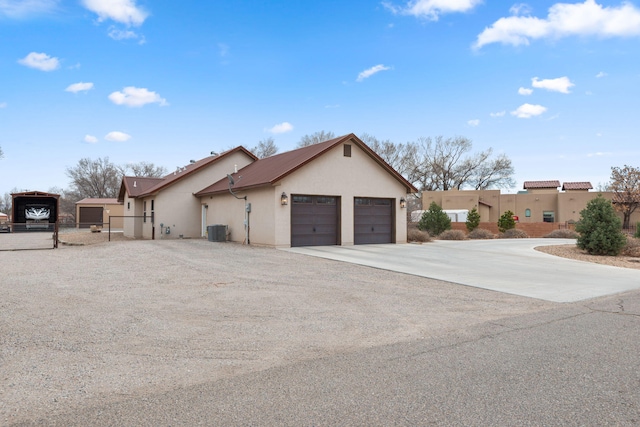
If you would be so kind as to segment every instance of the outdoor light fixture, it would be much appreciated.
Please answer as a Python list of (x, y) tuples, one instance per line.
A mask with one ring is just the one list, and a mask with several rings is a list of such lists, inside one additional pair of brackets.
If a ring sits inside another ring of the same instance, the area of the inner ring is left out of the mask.
[(288, 205), (288, 197), (286, 193), (284, 191), (281, 196), (281, 205)]
[(406, 201), (404, 197), (402, 197), (399, 202), (400, 204), (400, 208), (404, 209), (405, 207), (406, 209)]

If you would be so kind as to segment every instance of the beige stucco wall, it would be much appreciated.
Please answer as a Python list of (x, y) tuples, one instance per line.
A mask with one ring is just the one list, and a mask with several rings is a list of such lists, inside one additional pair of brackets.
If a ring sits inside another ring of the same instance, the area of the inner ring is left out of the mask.
[[(103, 207), (103, 223), (104, 227), (108, 226), (110, 216), (122, 216), (124, 211), (123, 204), (117, 203), (80, 203), (76, 205), (76, 221), (79, 222), (80, 214), (80, 207)], [(111, 221), (111, 227), (119, 229), (123, 227), (123, 222), (121, 218), (113, 218)]]
[[(580, 217), (580, 213), (586, 206), (588, 202), (600, 194), (609, 201), (613, 198), (613, 194), (609, 192), (602, 193), (585, 191), (571, 191), (563, 192), (543, 190), (528, 193), (506, 194), (500, 194), (499, 190), (463, 190), (459, 191), (449, 191), (423, 192), (422, 196), (423, 202), (423, 209), (428, 209), (429, 204), (434, 201), (444, 209), (471, 209), (476, 206), (481, 214), (481, 222), (496, 222), (503, 213), (510, 209), (518, 217), (520, 223), (530, 223), (543, 222), (543, 213), (547, 211), (554, 212), (556, 223), (577, 222)], [(631, 218), (631, 225), (640, 221), (640, 211), (633, 214)], [(483, 200), (492, 206), (488, 208), (482, 204), (478, 205), (474, 200)], [(526, 209), (531, 211), (531, 217), (526, 216)], [(620, 212), (618, 217), (623, 218)]]
[[(124, 218), (123, 227), (123, 232), (124, 236), (132, 238), (142, 238), (142, 219), (138, 218)], [(123, 203), (123, 214), (125, 217), (142, 216), (142, 200), (131, 198), (127, 195), (125, 195)]]
[[(394, 198), (396, 227), (395, 234), (397, 243), (407, 243), (406, 211), (399, 206), (399, 198), (407, 196), (405, 187), (357, 146), (353, 143), (351, 157), (344, 157), (342, 145), (336, 147), (285, 178), (274, 186), (269, 186), (247, 192), (248, 200), (252, 206), (250, 221), (250, 238), (251, 244), (281, 247), (289, 247), (291, 242), (291, 204), (283, 206), (280, 201), (282, 192), (286, 193), (291, 201), (291, 196), (296, 194), (337, 196), (341, 198), (340, 209), (341, 226), (340, 237), (342, 245), (352, 245), (354, 241), (354, 197)], [(244, 241), (244, 204), (229, 194), (206, 196), (201, 199), (200, 204), (208, 204), (207, 219), (208, 224), (224, 224), (230, 227), (232, 241), (240, 242)], [(246, 193), (239, 192), (240, 197)]]
[[(205, 235), (202, 225), (202, 211), (200, 199), (192, 195), (195, 193), (218, 181), (234, 171), (235, 166), (241, 168), (251, 163), (252, 159), (242, 152), (235, 152), (210, 165), (175, 182), (151, 196), (144, 197), (142, 202), (147, 201), (147, 220), (143, 225), (143, 238), (150, 239), (153, 234), (152, 228), (155, 227), (155, 238), (177, 238), (181, 236), (185, 238), (199, 238)], [(152, 199), (154, 203), (154, 223), (150, 221)], [(170, 234), (166, 234), (166, 226), (170, 227)], [(160, 224), (164, 226), (161, 233)]]

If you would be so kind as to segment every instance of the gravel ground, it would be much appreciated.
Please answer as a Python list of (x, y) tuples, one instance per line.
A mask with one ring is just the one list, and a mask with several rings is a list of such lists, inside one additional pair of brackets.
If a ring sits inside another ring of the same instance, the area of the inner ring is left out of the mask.
[(624, 256), (625, 255), (615, 256), (609, 256), (589, 255), (584, 251), (579, 249), (576, 245), (570, 244), (571, 245), (545, 246), (537, 247), (536, 250), (556, 256), (589, 262), (625, 268), (640, 269), (640, 257)]
[[(454, 333), (463, 337), (469, 328), (497, 320), (557, 308), (557, 304), (427, 279), (263, 248), (199, 240), (129, 241), (114, 233), (112, 242), (81, 246), (62, 245), (56, 250), (3, 252), (3, 274), (0, 280), (0, 425), (43, 419), (85, 408), (160, 393), (279, 366), (390, 344), (442, 337)], [(106, 233), (63, 233), (60, 240), (84, 244), (107, 238)]]

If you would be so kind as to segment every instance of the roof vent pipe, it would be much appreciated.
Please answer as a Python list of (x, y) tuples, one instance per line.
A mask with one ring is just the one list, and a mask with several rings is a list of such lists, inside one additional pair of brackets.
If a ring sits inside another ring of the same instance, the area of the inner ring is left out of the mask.
[(237, 173), (238, 172), (238, 168), (236, 163), (234, 166), (234, 173)]

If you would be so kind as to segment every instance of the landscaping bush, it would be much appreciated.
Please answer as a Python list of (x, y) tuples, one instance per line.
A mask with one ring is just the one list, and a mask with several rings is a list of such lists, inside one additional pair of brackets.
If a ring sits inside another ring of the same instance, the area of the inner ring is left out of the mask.
[(529, 238), (528, 234), (525, 231), (513, 228), (514, 229), (509, 229), (503, 232), (498, 235), (498, 238), (510, 239), (523, 238)]
[(617, 216), (611, 203), (600, 195), (587, 203), (586, 208), (580, 212), (580, 220), (576, 225), (576, 230), (579, 234), (577, 245), (580, 249), (586, 250), (589, 254), (596, 255), (618, 255), (626, 243), (627, 239), (621, 229), (621, 221)]
[(461, 230), (447, 230), (443, 232), (438, 236), (438, 239), (443, 240), (463, 240), (467, 239), (465, 233)]
[(451, 220), (438, 204), (432, 201), (428, 210), (424, 212), (418, 224), (418, 229), (429, 232), (430, 236), (436, 236), (442, 233), (442, 232), (451, 228)]
[(640, 257), (640, 238), (627, 238), (626, 245), (622, 248), (621, 253), (622, 255), (630, 257)]
[(410, 242), (430, 242), (432, 239), (428, 232), (419, 230), (417, 227), (413, 226), (414, 227), (409, 227), (408, 231), (407, 240)]
[(544, 236), (542, 237), (547, 238), (557, 238), (576, 239), (579, 237), (578, 233), (572, 230), (566, 229), (558, 229), (551, 232)]
[(637, 239), (640, 239), (640, 222), (639, 222), (637, 223), (636, 224), (636, 229), (633, 237)]
[(480, 215), (475, 207), (468, 213), (467, 218), (467, 220), (465, 224), (468, 231), (471, 232), (476, 229), (479, 226), (481, 218)]
[(477, 228), (475, 229), (469, 233), (467, 237), (470, 239), (493, 239), (494, 237), (493, 233), (491, 231), (484, 229)]
[(499, 219), (497, 224), (498, 226), (499, 231), (503, 233), (504, 232), (511, 229), (515, 229), (516, 224), (514, 218), (513, 219), (514, 215), (513, 211), (507, 210)]

